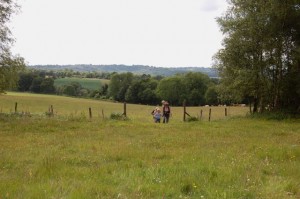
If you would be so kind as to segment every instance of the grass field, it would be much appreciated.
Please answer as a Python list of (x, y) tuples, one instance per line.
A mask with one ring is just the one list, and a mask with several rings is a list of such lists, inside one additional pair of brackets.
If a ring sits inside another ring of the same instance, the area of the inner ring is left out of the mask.
[[(173, 115), (169, 124), (153, 124), (150, 114), (153, 107), (128, 104), (127, 110), (130, 121), (117, 121), (108, 119), (109, 112), (122, 112), (123, 104), (55, 96), (37, 95), (18, 93), (9, 93), (0, 97), (0, 107), (3, 113), (7, 113), (14, 109), (14, 102), (18, 101), (18, 110), (27, 109), (34, 115), (30, 117), (17, 117), (13, 115), (0, 114), (0, 198), (231, 198), (296, 198), (300, 198), (300, 120), (287, 120), (279, 121), (244, 117), (248, 110), (240, 107), (228, 107), (230, 117), (224, 118), (224, 107), (212, 107), (212, 121), (208, 122), (206, 116), (199, 122), (182, 122), (182, 107), (172, 107)], [(95, 113), (92, 120), (87, 119), (87, 110), (89, 106), (94, 110), (104, 110), (106, 119)], [(57, 111), (55, 117), (47, 118), (44, 113), (51, 103)], [(201, 107), (188, 107), (187, 111), (193, 115), (198, 114)], [(205, 116), (207, 111), (202, 107)]]
[(59, 78), (61, 79), (56, 79), (54, 83), (55, 86), (61, 86), (70, 84), (72, 82), (77, 82), (84, 88), (86, 88), (92, 90), (99, 90), (103, 84), (104, 86), (105, 82), (107, 84), (109, 84), (109, 80), (101, 79), (83, 78)]

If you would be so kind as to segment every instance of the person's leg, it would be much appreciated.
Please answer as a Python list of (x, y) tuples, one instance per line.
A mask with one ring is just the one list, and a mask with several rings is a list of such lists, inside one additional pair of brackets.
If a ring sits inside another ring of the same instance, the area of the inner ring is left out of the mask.
[(169, 115), (167, 115), (166, 118), (166, 123), (170, 122), (169, 121)]

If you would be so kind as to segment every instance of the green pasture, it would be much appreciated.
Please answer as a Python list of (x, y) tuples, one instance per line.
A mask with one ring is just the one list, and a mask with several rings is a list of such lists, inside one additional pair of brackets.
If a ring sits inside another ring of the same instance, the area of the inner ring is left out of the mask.
[[(29, 112), (32, 114), (42, 115), (46, 113), (51, 105), (53, 106), (55, 115), (60, 116), (70, 116), (83, 115), (88, 116), (90, 107), (92, 110), (93, 119), (103, 118), (102, 112), (104, 113), (104, 117), (109, 117), (111, 113), (123, 113), (123, 103), (96, 100), (92, 99), (85, 99), (51, 95), (20, 93), (9, 92), (7, 95), (0, 95), (0, 112), (8, 113), (15, 111), (15, 103), (18, 102), (18, 112)], [(249, 112), (249, 108), (246, 107), (186, 107), (187, 113), (194, 117), (199, 117), (200, 119), (202, 109), (202, 121), (208, 121), (209, 117), (209, 109), (211, 109), (211, 120), (227, 119), (234, 116), (244, 116)], [(127, 104), (126, 109), (128, 117), (133, 120), (137, 120), (143, 122), (147, 122), (152, 121), (151, 112), (156, 106), (144, 105)], [(181, 122), (183, 119), (183, 107), (171, 107), (172, 114), (170, 120), (174, 122)], [(225, 108), (226, 108), (228, 117), (225, 117)]]
[(59, 87), (60, 86), (68, 85), (69, 84), (73, 82), (77, 82), (84, 88), (86, 88), (92, 90), (99, 90), (103, 84), (104, 86), (105, 82), (107, 85), (109, 82), (109, 80), (102, 79), (86, 78), (60, 78), (55, 80), (54, 85)]
[[(0, 198), (142, 198), (238, 198), (263, 198), (271, 199), (300, 198), (300, 121), (291, 119), (279, 121), (245, 117), (249, 109), (241, 107), (228, 107), (228, 116), (224, 117), (224, 107), (212, 107), (212, 122), (207, 121), (208, 107), (187, 107), (187, 112), (195, 116), (203, 110), (203, 121), (191, 122), (182, 122), (182, 107), (171, 107), (173, 113), (169, 124), (153, 123), (150, 113), (153, 107), (127, 104), (128, 121), (118, 121), (109, 119), (110, 112), (122, 112), (124, 104), (92, 100), (55, 96), (18, 93), (9, 93), (5, 95), (0, 95)], [(12, 114), (16, 102), (18, 102), (18, 111), (30, 112), (31, 116)], [(47, 117), (45, 113), (49, 105), (53, 105), (55, 113), (54, 117)], [(88, 118), (88, 107), (93, 109), (93, 119)], [(101, 117), (104, 110), (105, 118)]]

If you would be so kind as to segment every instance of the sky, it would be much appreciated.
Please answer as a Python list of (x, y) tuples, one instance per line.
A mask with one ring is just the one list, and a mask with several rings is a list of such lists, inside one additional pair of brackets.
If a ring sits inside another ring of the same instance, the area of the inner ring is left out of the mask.
[(25, 58), (26, 62), (31, 65), (46, 64), (114, 64), (137, 65), (146, 65), (160, 67), (187, 67), (191, 66), (202, 67), (212, 67), (212, 57), (221, 47), (223, 37), (215, 18), (220, 16), (226, 11), (227, 5), (226, 0), (17, 0), (22, 9), (17, 15), (13, 16), (10, 26), (15, 41), (12, 52)]

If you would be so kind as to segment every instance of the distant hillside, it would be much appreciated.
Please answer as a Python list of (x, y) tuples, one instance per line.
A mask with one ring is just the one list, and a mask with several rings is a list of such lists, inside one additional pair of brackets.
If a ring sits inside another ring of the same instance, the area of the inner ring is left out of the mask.
[(193, 72), (201, 72), (208, 75), (210, 77), (218, 77), (217, 73), (214, 69), (210, 68), (200, 67), (187, 67), (171, 68), (157, 67), (141, 65), (131, 65), (133, 66), (125, 65), (89, 65), (80, 64), (76, 65), (32, 65), (28, 67), (32, 68), (46, 70), (63, 70), (67, 69), (75, 71), (84, 72), (94, 72), (92, 71), (101, 72), (115, 72), (120, 73), (127, 72), (131, 72), (135, 74), (145, 74), (156, 75), (169, 76), (180, 73)]

